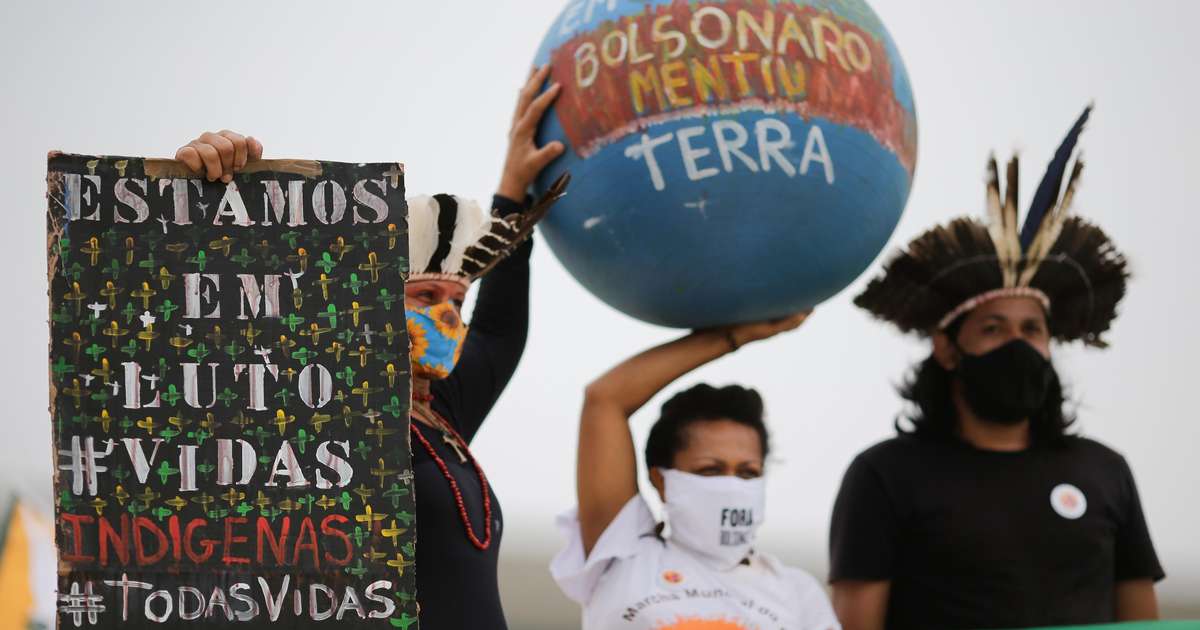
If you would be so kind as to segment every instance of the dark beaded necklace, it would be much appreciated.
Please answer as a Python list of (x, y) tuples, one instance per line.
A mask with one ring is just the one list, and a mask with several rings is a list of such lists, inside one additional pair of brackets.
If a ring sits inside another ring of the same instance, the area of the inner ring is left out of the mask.
[(435, 416), (441, 426), (444, 441), (454, 449), (462, 462), (470, 461), (475, 469), (481, 485), (484, 505), (484, 517), (485, 535), (482, 542), (477, 536), (471, 524), (459, 486), (445, 463), (414, 422), (410, 422), (410, 430), (433, 460), (447, 481), (454, 496), (468, 539), (478, 549), (482, 551), (489, 549), (492, 539), (492, 513), (488, 481), (481, 467), (470, 452), (466, 443), (445, 419), (430, 409), (431, 413)]

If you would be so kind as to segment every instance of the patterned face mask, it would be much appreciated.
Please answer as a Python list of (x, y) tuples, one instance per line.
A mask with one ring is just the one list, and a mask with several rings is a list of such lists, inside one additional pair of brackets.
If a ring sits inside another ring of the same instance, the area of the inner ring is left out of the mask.
[(455, 366), (460, 356), (468, 328), (452, 304), (447, 302), (431, 306), (419, 308), (406, 307), (406, 324), (411, 346), (410, 353), (412, 372), (415, 377), (437, 380), (446, 378)]

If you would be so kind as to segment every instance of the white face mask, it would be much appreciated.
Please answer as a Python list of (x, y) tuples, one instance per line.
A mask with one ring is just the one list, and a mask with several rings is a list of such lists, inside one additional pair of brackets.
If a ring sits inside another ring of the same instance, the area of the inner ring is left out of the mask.
[(669, 540), (714, 562), (720, 569), (732, 568), (747, 556), (752, 546), (756, 531), (765, 519), (765, 480), (761, 477), (748, 480), (733, 476), (700, 476), (672, 469), (661, 469), (664, 480), (665, 514), (670, 529)]

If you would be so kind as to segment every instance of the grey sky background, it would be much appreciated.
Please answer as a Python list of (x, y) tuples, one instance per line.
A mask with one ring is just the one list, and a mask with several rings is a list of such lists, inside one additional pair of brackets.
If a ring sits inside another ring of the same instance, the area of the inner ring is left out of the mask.
[[(404, 161), (410, 193), (452, 192), (486, 199), (498, 181), (512, 104), (540, 39), (565, 2), (561, 0), (499, 0), (492, 2), (254, 2), (160, 3), (5, 2), (0, 9), (3, 101), (0, 197), (9, 218), (0, 253), (0, 330), (8, 358), (0, 365), (7, 401), (0, 416), (0, 488), (18, 489), (48, 508), (52, 456), (47, 408), (44, 160), (47, 150), (165, 157), (203, 130), (230, 128), (262, 138), (268, 156), (356, 161)], [(894, 248), (937, 221), (982, 210), (984, 158), (1018, 149), (1024, 157), (1023, 207), (1057, 143), (1086, 102), (1098, 106), (1081, 144), (1088, 163), (1075, 211), (1102, 224), (1132, 260), (1135, 276), (1106, 352), (1059, 346), (1054, 357), (1078, 405), (1078, 430), (1123, 452), (1134, 470), (1155, 542), (1169, 576), (1159, 591), (1168, 604), (1200, 600), (1200, 416), (1195, 405), (1200, 347), (1197, 243), (1200, 221), (1192, 188), (1199, 176), (1195, 25), (1200, 23), (1200, 2), (872, 1), (897, 43), (912, 80), (920, 128), (920, 150), (912, 196), (890, 246)], [(928, 349), (855, 311), (849, 301), (879, 263), (849, 289), (822, 306), (800, 332), (749, 347), (688, 377), (669, 391), (700, 381), (754, 385), (765, 396), (777, 454), (769, 470), (768, 513), (762, 545), (824, 578), (828, 517), (841, 474), (855, 453), (888, 436), (901, 404), (892, 387)], [(547, 562), (559, 543), (552, 517), (573, 504), (577, 418), (583, 386), (615, 361), (680, 333), (641, 324), (606, 307), (579, 288), (542, 243), (535, 250), (531, 336), (523, 364), (473, 446), (500, 495), (507, 521), (501, 552), (508, 566)], [(505, 587), (514, 618), (525, 601), (563, 606), (543, 575)], [(632, 421), (640, 445), (662, 399), (657, 399)]]

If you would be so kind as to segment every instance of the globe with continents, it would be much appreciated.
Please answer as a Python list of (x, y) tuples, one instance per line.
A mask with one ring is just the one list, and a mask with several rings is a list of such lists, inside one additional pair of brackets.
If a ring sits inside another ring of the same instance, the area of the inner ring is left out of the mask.
[(854, 0), (716, 0), (684, 1), (573, 0), (554, 20), (534, 62), (551, 64), (551, 79), (563, 87), (538, 134), (539, 143), (561, 140), (568, 150), (542, 173), (534, 187), (542, 191), (564, 170), (573, 174), (568, 194), (541, 225), (545, 240), (570, 273), (595, 296), (628, 315), (662, 326), (694, 328), (780, 317), (811, 307), (843, 289), (871, 263), (891, 234), (907, 201), (915, 165), (917, 126), (912, 93), (899, 53), (882, 23), (867, 4)]

